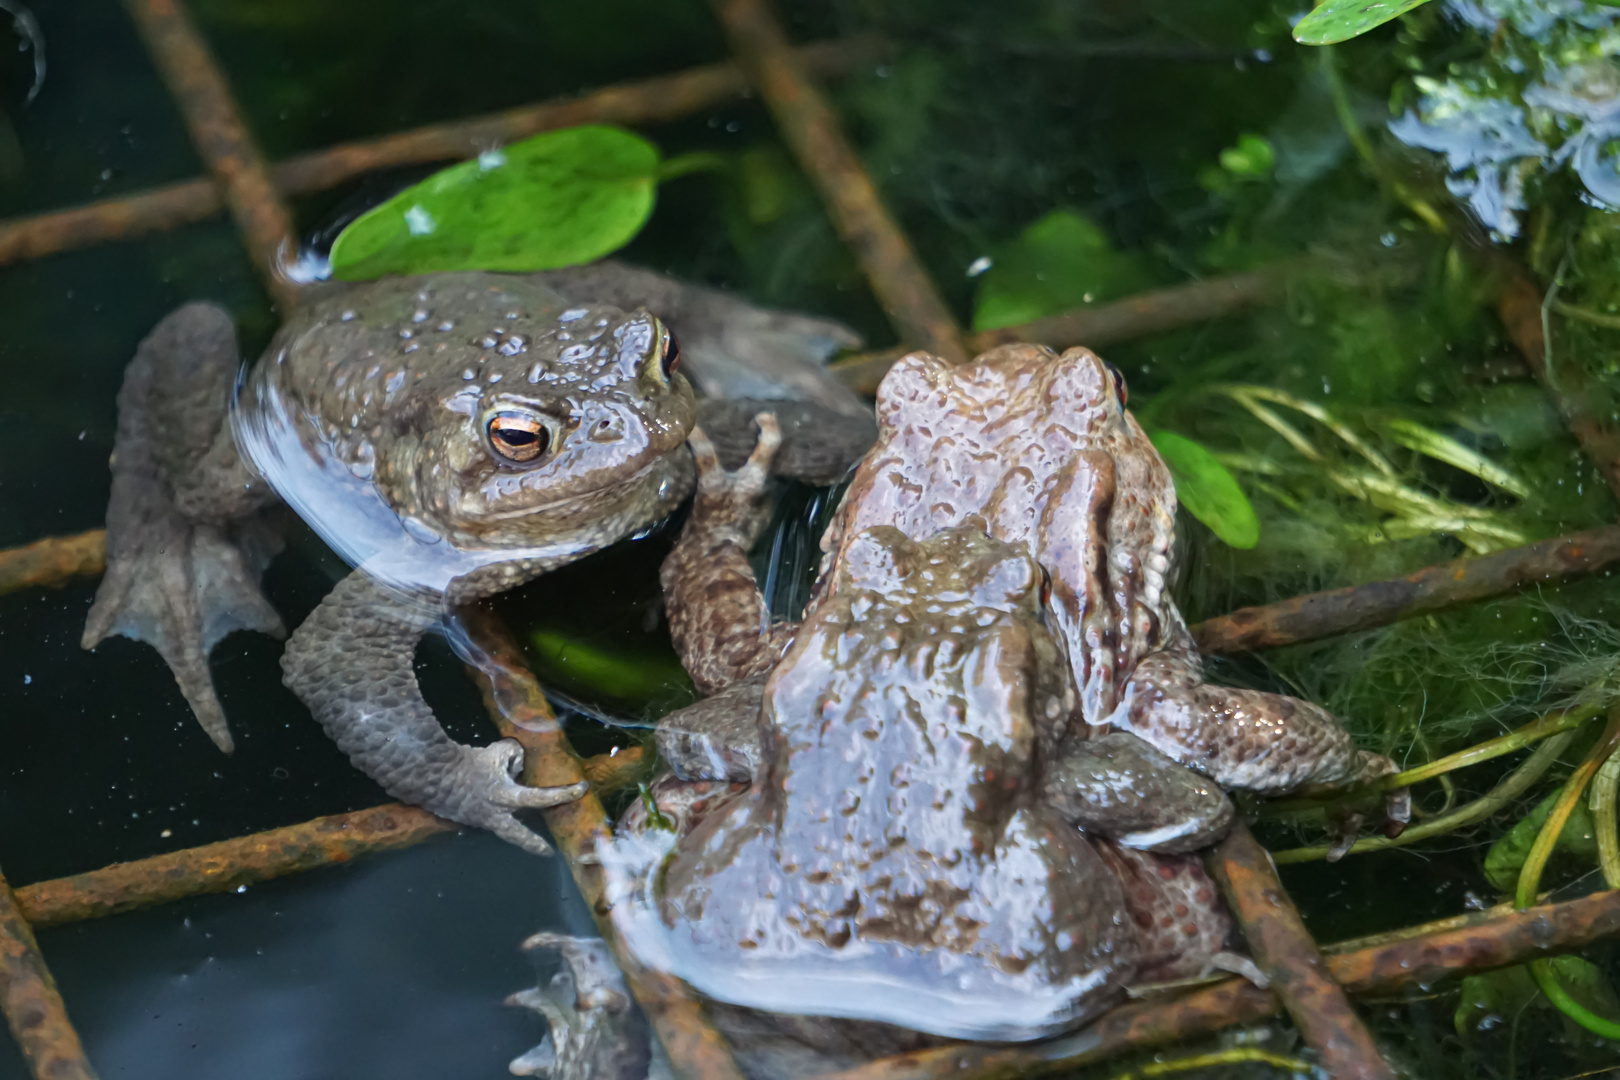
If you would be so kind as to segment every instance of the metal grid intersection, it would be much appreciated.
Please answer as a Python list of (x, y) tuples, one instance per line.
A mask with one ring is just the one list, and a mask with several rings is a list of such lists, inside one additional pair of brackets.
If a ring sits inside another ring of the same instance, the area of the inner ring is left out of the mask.
[[(1276, 298), (1299, 263), (1183, 285), (986, 334), (963, 335), (886, 207), (811, 76), (842, 74), (878, 55), (881, 42), (856, 40), (792, 47), (763, 0), (711, 0), (737, 61), (605, 88), (594, 93), (311, 153), (269, 167), (261, 158), (208, 47), (178, 0), (124, 0), (178, 106), (211, 176), (126, 197), (0, 223), (0, 264), (191, 223), (229, 209), (270, 294), (283, 313), (297, 303), (297, 290), (273, 269), (296, 240), (282, 196), (330, 187), (376, 168), (469, 156), (487, 144), (586, 121), (643, 123), (676, 118), (756, 89), (907, 346), (957, 360), (1010, 339), (1100, 346), (1209, 319)], [(1075, 1036), (1023, 1047), (950, 1046), (887, 1058), (821, 1080), (908, 1080), (1026, 1076), (1077, 1067), (1287, 1012), (1331, 1076), (1371, 1080), (1393, 1075), (1344, 994), (1378, 992), (1578, 948), (1620, 932), (1620, 890), (1516, 911), (1511, 905), (1318, 951), (1277, 879), (1270, 859), (1241, 825), (1208, 856), (1213, 871), (1273, 988), (1267, 991), (1235, 978), (1120, 1007)], [(457, 827), (415, 808), (395, 804), (344, 814), (13, 889), (0, 876), (0, 1007), (37, 1078), (82, 1080), (95, 1077), (31, 931), (216, 891), (408, 846)], [(472, 631), (498, 663), (496, 673), (474, 671), (495, 725), (526, 748), (524, 782), (545, 787), (590, 780), (587, 797), (543, 812), (551, 833), (681, 1077), (741, 1080), (730, 1050), (677, 979), (641, 968), (616, 948), (595, 860), (579, 858), (611, 830), (598, 797), (630, 781), (644, 764), (639, 750), (579, 760), (503, 627), (487, 614), (474, 614)], [(1598, 570), (1620, 561), (1620, 525), (1424, 569), (1403, 579), (1313, 594), (1212, 619), (1193, 629), (1204, 651), (1231, 653), (1323, 638)], [(1578, 388), (1549, 386), (1538, 290), (1519, 268), (1502, 264), (1498, 311), (1512, 338), (1594, 463), (1620, 495), (1620, 436), (1584, 413)], [(94, 530), (0, 552), (0, 594), (102, 572), (106, 534)], [(901, 348), (838, 361), (833, 368), (856, 388), (870, 393)]]

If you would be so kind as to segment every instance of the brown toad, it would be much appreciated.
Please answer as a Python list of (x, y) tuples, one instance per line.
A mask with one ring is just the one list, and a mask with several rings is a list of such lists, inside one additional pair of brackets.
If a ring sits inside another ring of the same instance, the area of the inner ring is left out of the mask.
[[(1356, 784), (1397, 770), (1388, 758), (1360, 750), (1328, 712), (1313, 704), (1285, 696), (1204, 684), (1199, 653), (1167, 590), (1174, 577), (1176, 496), (1170, 473), (1126, 405), (1118, 371), (1084, 348), (1058, 354), (1040, 345), (1001, 346), (960, 367), (920, 352), (901, 359), (885, 377), (878, 394), (879, 441), (864, 459), (823, 541), (823, 594), (839, 587), (833, 569), (855, 537), (873, 525), (895, 526), (916, 540), (956, 525), (973, 525), (1000, 539), (1026, 544), (1053, 583), (1049, 623), (1065, 644), (1079, 690), (1074, 719), (1091, 727), (1131, 731), (1166, 755), (1227, 787), (1274, 794), (1313, 784)], [(1405, 809), (1397, 797), (1391, 815), (1401, 818)]]
[[(82, 637), (87, 648), (113, 633), (146, 641), (159, 648), (209, 737), (228, 752), (233, 742), (208, 669), (208, 650), (239, 627), (281, 634), (281, 620), (257, 588), (259, 575), (275, 546), (260, 512), (279, 496), (355, 568), (292, 635), (282, 661), (285, 679), (352, 761), (393, 795), (456, 821), (488, 828), (530, 851), (547, 851), (544, 841), (513, 817), (513, 811), (576, 797), (580, 788), (533, 791), (512, 778), (522, 752), (511, 739), (478, 749), (450, 740), (421, 696), (412, 665), (417, 642), (455, 604), (509, 588), (659, 521), (690, 492), (692, 467), (683, 445), (698, 410), (669, 331), (649, 313), (566, 299), (537, 276), (456, 273), (319, 288), (304, 302), (239, 386), (235, 333), (227, 313), (209, 304), (189, 304), (162, 321), (136, 352), (120, 395), (113, 491), (108, 513), (109, 565)], [(838, 470), (813, 454), (813, 468)], [(726, 302), (705, 296), (703, 312)]]
[[(1222, 946), (1227, 928), (1197, 862), (1162, 861), (1085, 835), (1075, 824), (1101, 828), (1095, 805), (1069, 795), (1076, 764), (1093, 762), (1097, 745), (1068, 738), (1075, 691), (1062, 649), (1042, 621), (1042, 573), (1024, 549), (959, 526), (918, 544), (893, 527), (873, 527), (854, 539), (837, 565), (838, 588), (803, 624), (764, 685), (756, 717), (759, 764), (750, 790), (708, 814), (680, 839), (654, 884), (650, 909), (635, 918), (633, 903), (621, 910), (626, 941), (642, 957), (721, 1001), (778, 1012), (871, 1019), (950, 1037), (1005, 1040), (1050, 1034), (1087, 1019), (1146, 971), (1199, 970)], [(721, 695), (668, 718), (659, 739), (679, 774), (706, 779), (716, 728), (734, 732)], [(1225, 826), (1231, 807), (1216, 788), (1159, 758), (1164, 786), (1202, 840)], [(1120, 878), (1146, 873), (1155, 884), (1162, 865), (1203, 894), (1198, 913), (1177, 919), (1158, 893), (1132, 911)], [(1153, 934), (1163, 916), (1176, 922), (1168, 940)], [(1158, 757), (1138, 743), (1138, 759)], [(1128, 915), (1143, 914), (1147, 933)]]

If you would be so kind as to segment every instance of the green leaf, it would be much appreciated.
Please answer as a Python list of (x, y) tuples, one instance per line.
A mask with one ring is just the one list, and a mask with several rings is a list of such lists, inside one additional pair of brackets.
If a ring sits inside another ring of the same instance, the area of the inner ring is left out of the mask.
[(441, 171), (362, 215), (343, 231), (330, 252), (333, 275), (341, 279), (358, 280), (390, 275), (458, 270), (531, 271), (588, 263), (623, 246), (639, 232), (653, 209), (661, 157), (655, 145), (632, 133), (606, 126), (583, 126), (544, 133)]
[(1117, 251), (1104, 231), (1082, 215), (1068, 210), (1054, 210), (1031, 224), (1016, 238), (993, 251), (991, 267), (979, 279), (973, 328), (980, 331), (1021, 324), (1088, 304), (1131, 294), (1153, 283), (1140, 254)]
[(1255, 547), (1259, 538), (1259, 523), (1252, 505), (1231, 472), (1206, 448), (1193, 440), (1169, 431), (1153, 431), (1148, 435), (1171, 471), (1179, 500), (1195, 518), (1211, 529), (1222, 541), (1235, 548), (1246, 549)]
[[(1560, 792), (1555, 789), (1493, 845), (1485, 859), (1484, 874), (1492, 886), (1504, 892), (1512, 892), (1524, 863)], [(1577, 801), (1558, 840), (1558, 847), (1569, 851), (1582, 858), (1595, 858), (1597, 850), (1594, 825), (1585, 801)]]
[(1242, 134), (1236, 145), (1220, 152), (1219, 161), (1222, 168), (1234, 175), (1244, 177), (1261, 177), (1269, 174), (1275, 166), (1276, 160), (1275, 151), (1270, 142), (1263, 137), (1252, 133)]
[(690, 679), (673, 657), (648, 656), (638, 651), (616, 652), (601, 648), (578, 637), (548, 629), (536, 629), (529, 634), (535, 665), (541, 677), (574, 693), (606, 696), (637, 702), (675, 703), (671, 709), (691, 700)]
[(1566, 954), (1549, 959), (1566, 992), (1580, 1004), (1595, 1014), (1607, 1018), (1620, 1017), (1620, 998), (1601, 969), (1579, 956)]
[(1530, 487), (1510, 471), (1496, 464), (1470, 448), (1440, 433), (1413, 421), (1402, 419), (1392, 419), (1385, 422), (1384, 427), (1391, 437), (1403, 446), (1451, 465), (1521, 498), (1529, 497)]
[(1354, 38), (1403, 14), (1422, 4), (1427, 0), (1325, 0), (1294, 26), (1293, 35), (1296, 41), (1309, 45), (1328, 45)]
[[(1502, 1029), (1528, 1007), (1550, 1010), (1555, 1007), (1542, 994), (1531, 976), (1528, 965), (1514, 966), (1462, 979), (1454, 1022), (1458, 1035), (1468, 1042), (1476, 1041), (1478, 1034)], [(1575, 954), (1549, 958), (1555, 974), (1565, 991), (1581, 1005), (1600, 1017), (1620, 1017), (1620, 999), (1601, 969)], [(1565, 1021), (1568, 1037), (1579, 1038), (1581, 1030), (1573, 1021)]]
[(1511, 967), (1466, 977), (1461, 981), (1459, 999), (1453, 1018), (1457, 1034), (1466, 1041), (1471, 1041), (1476, 1032), (1488, 1032), (1501, 1027), (1517, 1016), (1541, 994), (1524, 964)]

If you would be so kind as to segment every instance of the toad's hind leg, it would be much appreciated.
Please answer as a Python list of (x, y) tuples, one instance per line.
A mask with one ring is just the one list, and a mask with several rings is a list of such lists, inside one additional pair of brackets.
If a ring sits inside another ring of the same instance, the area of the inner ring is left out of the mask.
[[(1182, 627), (1173, 644), (1140, 660), (1132, 676), (1120, 721), (1122, 725), (1178, 763), (1209, 776), (1222, 786), (1275, 795), (1310, 786), (1344, 786), (1368, 782), (1399, 770), (1388, 757), (1361, 750), (1332, 715), (1315, 704), (1282, 695), (1205, 684), (1197, 650)], [(1402, 822), (1405, 802), (1397, 791), (1387, 800), (1391, 819)]]
[(259, 590), (258, 579), (276, 544), (256, 513), (274, 497), (238, 457), (227, 421), (230, 398), (239, 363), (234, 330), (227, 312), (210, 304), (188, 304), (165, 318), (140, 345), (127, 370), (118, 401), (119, 421), (112, 464), (113, 482), (107, 517), (107, 566), (80, 643), (87, 649), (114, 634), (149, 643), (163, 655), (204, 730), (227, 753), (234, 745), (208, 669), (208, 653), (219, 640), (236, 629), (255, 629), (280, 637), (285, 633), (280, 618)]
[(723, 470), (712, 444), (699, 428), (688, 439), (698, 467), (698, 481), (692, 509), (679, 540), (660, 571), (673, 643), (699, 691), (710, 695), (734, 682), (763, 673), (775, 663), (789, 639), (792, 628), (774, 623), (747, 559), (748, 552), (764, 524), (764, 494), (769, 466), (781, 440), (773, 414), (765, 413), (756, 418), (762, 435), (744, 465), (734, 473)]
[(513, 816), (516, 810), (554, 806), (583, 796), (585, 783), (555, 788), (531, 788), (513, 778), (523, 759), (523, 749), (510, 738), (480, 748), (457, 743), (446, 734), (421, 694), (414, 672), (414, 653), (422, 634), (436, 622), (441, 611), (436, 604), (399, 598), (358, 571), (341, 581), (290, 638), (282, 659), (284, 679), (351, 761), (393, 796), (459, 823), (483, 828), (532, 853), (549, 854), (549, 844)]

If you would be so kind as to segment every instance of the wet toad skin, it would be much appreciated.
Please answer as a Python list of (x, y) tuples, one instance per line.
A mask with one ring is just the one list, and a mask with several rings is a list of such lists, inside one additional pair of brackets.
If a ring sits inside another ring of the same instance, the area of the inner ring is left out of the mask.
[(920, 352), (904, 357), (889, 371), (878, 392), (879, 440), (862, 462), (822, 543), (825, 554), (820, 589), (837, 590), (835, 567), (854, 538), (871, 525), (893, 525), (916, 540), (955, 525), (971, 524), (1004, 541), (1025, 543), (1052, 580), (1051, 625), (1065, 642), (1079, 690), (1075, 721), (1132, 732), (1168, 756), (1225, 786), (1275, 794), (1308, 785), (1357, 783), (1396, 771), (1389, 758), (1359, 750), (1330, 714), (1313, 704), (1284, 696), (1205, 685), (1197, 649), (1167, 590), (1174, 577), (1176, 495), (1168, 470), (1125, 404), (1116, 372), (1085, 348), (1057, 354), (1042, 346), (1018, 344), (1000, 347), (961, 367)]
[[(1075, 696), (1066, 660), (1040, 618), (1041, 571), (1023, 550), (960, 527), (915, 544), (896, 529), (877, 526), (852, 541), (837, 567), (838, 589), (803, 625), (764, 686), (760, 724), (764, 770), (748, 794), (701, 821), (670, 856), (655, 894), (662, 927), (640, 926), (625, 939), (709, 996), (763, 1010), (873, 1019), (946, 1036), (980, 1039), (1028, 1038), (1064, 1029), (1098, 1012), (1147, 961), (1148, 947), (1130, 918), (1119, 877), (1089, 839), (1044, 798), (1041, 763), (1059, 758)], [(1197, 967), (1219, 946), (1197, 936), (1174, 956)]]
[(454, 274), (323, 288), (301, 306), (245, 380), (227, 423), (225, 408), (238, 365), (230, 318), (212, 305), (188, 305), (169, 317), (143, 343), (125, 378), (109, 515), (109, 568), (86, 624), (86, 647), (112, 632), (152, 642), (165, 655), (200, 721), (224, 750), (232, 743), (207, 667), (207, 649), (232, 628), (281, 629), (257, 587), (266, 551), (258, 510), (280, 495), (355, 567), (294, 633), (282, 658), (285, 680), (354, 763), (395, 796), (462, 823), (485, 827), (534, 852), (548, 849), (512, 812), (577, 797), (581, 789), (529, 790), (512, 777), (522, 752), (511, 739), (477, 749), (449, 739), (422, 698), (412, 669), (416, 641), (456, 603), (505, 589), (599, 548), (666, 515), (690, 491), (690, 456), (681, 450), (696, 409), (666, 329), (648, 313), (571, 304), (535, 279), (508, 275)]
[[(648, 287), (692, 324), (694, 350), (713, 389), (727, 390), (740, 360), (771, 352), (779, 370), (803, 367), (849, 335), (834, 323), (752, 307), (734, 298), (622, 266), (606, 265), (569, 275), (450, 274), (316, 288), (239, 387), (235, 334), (227, 313), (208, 304), (187, 305), (164, 320), (140, 346), (121, 391), (108, 525), (109, 566), (82, 636), (86, 648), (114, 633), (149, 642), (160, 650), (204, 730), (227, 753), (234, 744), (208, 670), (208, 650), (236, 628), (284, 635), (281, 619), (259, 591), (258, 578), (280, 543), (265, 508), (283, 498), (358, 570), (343, 580), (294, 635), (283, 658), (285, 679), (352, 760), (394, 795), (466, 824), (485, 826), (534, 852), (547, 848), (510, 813), (578, 794), (525, 790), (511, 776), (521, 754), (510, 740), (477, 750), (449, 740), (420, 696), (411, 663), (417, 640), (436, 624), (456, 634), (452, 605), (515, 585), (662, 519), (690, 490), (691, 462), (682, 445), (695, 416), (692, 391), (676, 368), (678, 349), (653, 316), (579, 298), (620, 297)], [(799, 438), (778, 471), (822, 482), (841, 475), (870, 441), (870, 424), (847, 402), (825, 393), (779, 404)], [(698, 404), (711, 425), (738, 424), (728, 443), (747, 441), (753, 408), (719, 399)], [(817, 385), (809, 368), (797, 382), (752, 376), (743, 391), (791, 395)], [(576, 299), (567, 301), (547, 284), (554, 279)]]
[[(648, 964), (672, 971), (712, 998), (755, 1010), (874, 1020), (955, 1038), (1028, 1039), (1076, 1024), (1110, 1002), (1129, 979), (1200, 970), (1222, 949), (1228, 923), (1196, 858), (1133, 851), (1101, 837), (1137, 842), (1144, 821), (1166, 853), (1207, 843), (1230, 822), (1231, 805), (1217, 788), (1125, 734), (1138, 752), (1103, 762), (1070, 721), (1076, 696), (1067, 658), (1043, 619), (1044, 574), (1021, 545), (1001, 542), (972, 527), (952, 527), (918, 544), (893, 527), (873, 527), (856, 538), (833, 569), (839, 582), (763, 673), (745, 674), (659, 724), (658, 746), (678, 776), (654, 786), (680, 837), (667, 855), (638, 845), (647, 816), (632, 810), (604, 862), (632, 893), (614, 908), (624, 939)], [(700, 433), (693, 435), (701, 485), (687, 528), (668, 565), (673, 601), (686, 605), (699, 595), (758, 634), (760, 603), (744, 558), (773, 437), (738, 474), (723, 475)], [(1157, 784), (1153, 809), (1142, 812), (1118, 786)], [(752, 781), (748, 789), (710, 797), (712, 781)]]

